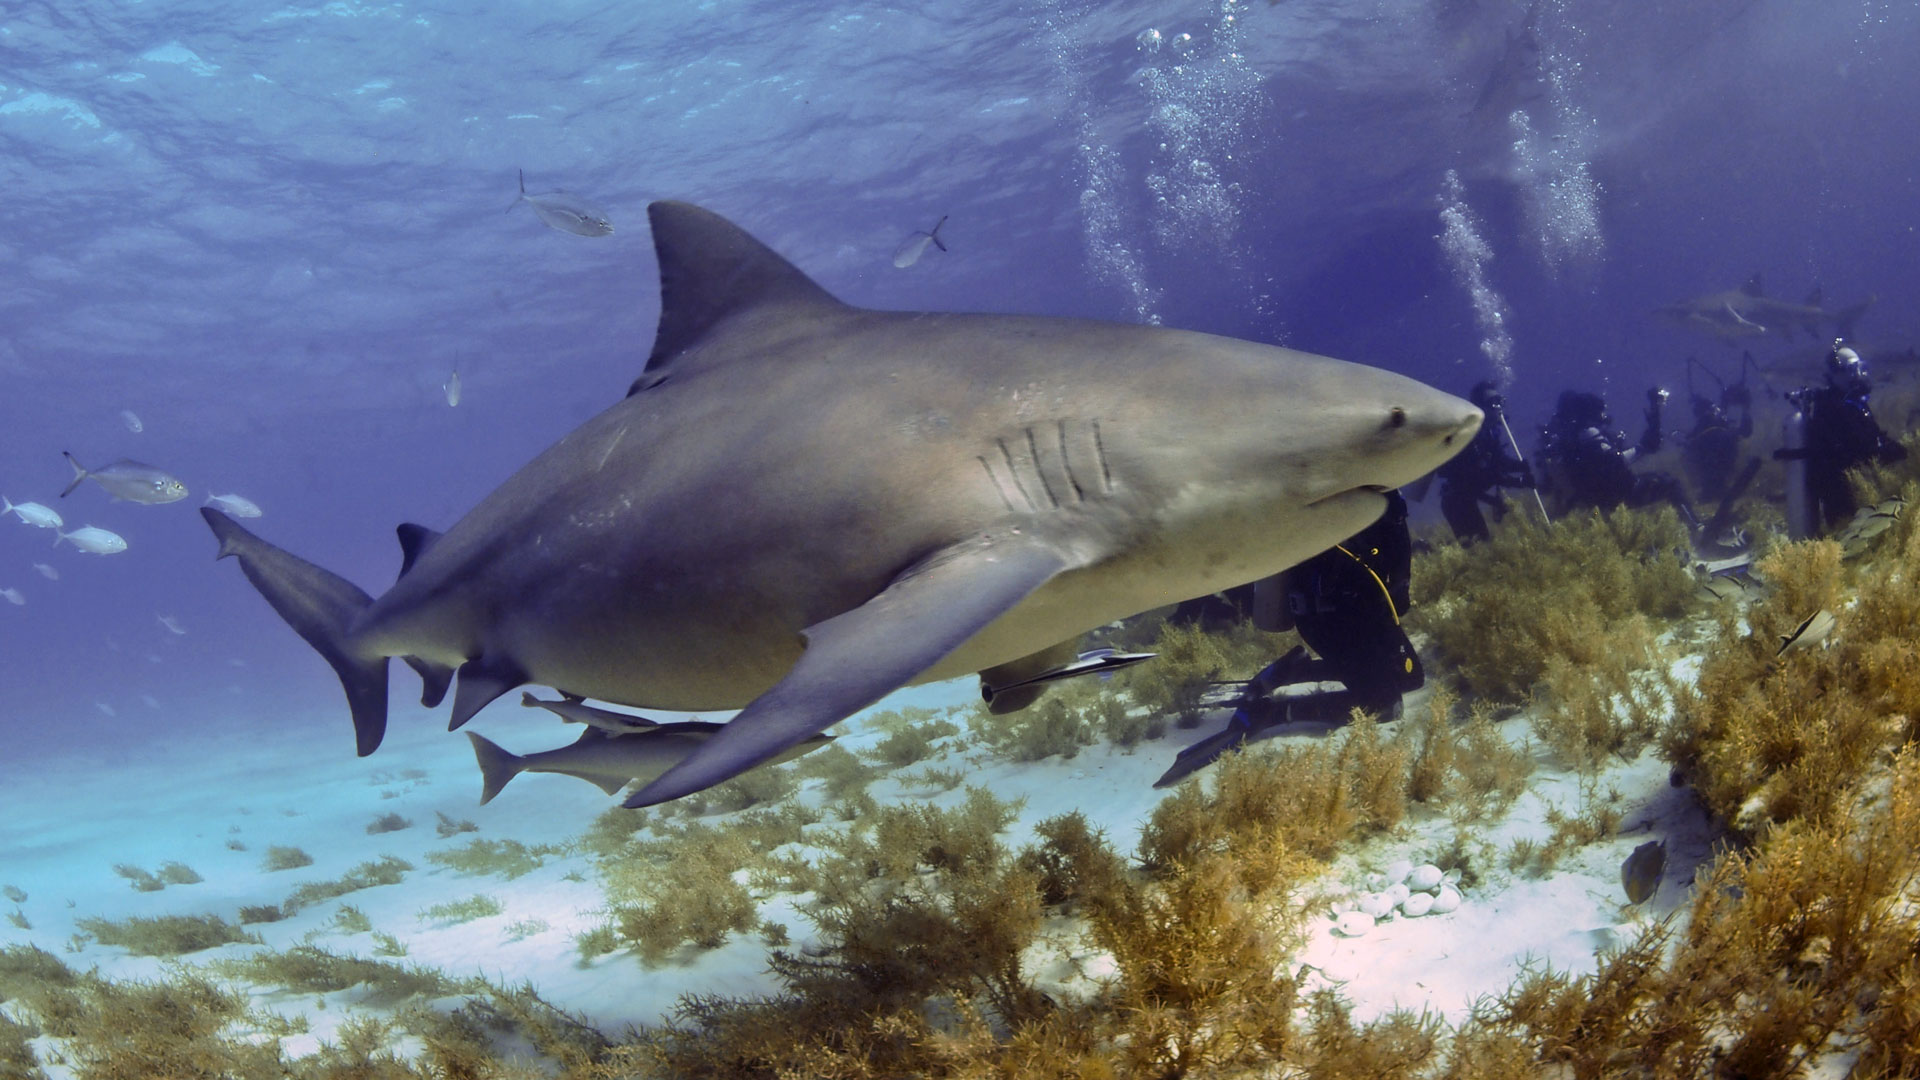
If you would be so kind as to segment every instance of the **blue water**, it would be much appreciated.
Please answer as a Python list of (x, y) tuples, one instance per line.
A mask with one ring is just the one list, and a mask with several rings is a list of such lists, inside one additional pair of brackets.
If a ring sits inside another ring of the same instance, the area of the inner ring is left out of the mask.
[[(656, 197), (689, 198), (734, 218), (851, 302), (877, 307), (1040, 312), (1150, 321), (1266, 340), (1400, 370), (1458, 392), (1496, 371), (1510, 378), (1516, 428), (1535, 424), (1564, 385), (1608, 391), (1623, 416), (1649, 381), (1678, 385), (1689, 351), (1725, 367), (1735, 352), (1654, 322), (1653, 306), (1736, 285), (1757, 271), (1787, 300), (1821, 284), (1831, 307), (1878, 294), (1862, 334), (1911, 345), (1920, 279), (1914, 105), (1920, 90), (1920, 6), (1898, 0), (1541, 0), (1539, 71), (1496, 109), (1473, 109), (1528, 5), (1500, 0), (1005, 1), (439, 4), (59, 0), (0, 10), (0, 495), (124, 534), (131, 550), (104, 558), (48, 547), (53, 534), (0, 520), (0, 580), (28, 602), (0, 605), (0, 769), (30, 769), (37, 756), (233, 723), (271, 740), (276, 719), (335, 709), (341, 755), (352, 743), (333, 677), (215, 550), (194, 508), (210, 492), (240, 492), (266, 509), (257, 531), (377, 592), (397, 571), (396, 522), (445, 527), (526, 459), (622, 394), (649, 350), (659, 294), (643, 208)], [(90, 465), (126, 456), (170, 469), (195, 493), (172, 506), (112, 503), (90, 483), (62, 501), (66, 449)], [(519, 168), (534, 192), (563, 187), (608, 208), (618, 231), (591, 240), (550, 230), (513, 202)], [(895, 270), (896, 245), (944, 214), (947, 251)], [(1449, 205), (1474, 243), (1443, 244)], [(465, 395), (450, 409), (440, 387), (457, 368)]]

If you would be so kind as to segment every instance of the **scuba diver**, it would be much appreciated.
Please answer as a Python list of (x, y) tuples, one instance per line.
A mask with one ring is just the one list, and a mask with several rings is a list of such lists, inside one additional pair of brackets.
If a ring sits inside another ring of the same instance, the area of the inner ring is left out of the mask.
[(1869, 371), (1857, 352), (1836, 338), (1825, 361), (1826, 385), (1791, 391), (1786, 397), (1798, 410), (1787, 419), (1787, 447), (1774, 455), (1789, 462), (1789, 530), (1798, 539), (1846, 522), (1858, 507), (1846, 477), (1847, 470), (1874, 460), (1888, 464), (1906, 459), (1907, 449), (1881, 429), (1872, 414), (1868, 400), (1872, 387)]
[[(1389, 491), (1383, 517), (1353, 537), (1277, 575), (1254, 584), (1255, 624), (1267, 632), (1296, 628), (1305, 643), (1273, 662), (1247, 683), (1227, 728), (1184, 749), (1154, 787), (1168, 787), (1269, 727), (1295, 721), (1345, 722), (1356, 707), (1374, 714), (1384, 722), (1400, 718), (1402, 695), (1424, 685), (1424, 670), (1399, 620), (1408, 607), (1412, 546), (1406, 501), (1398, 491)], [(1342, 690), (1291, 696), (1276, 693), (1292, 683), (1341, 682)]]
[(1481, 381), (1472, 388), (1469, 399), (1489, 417), (1465, 449), (1440, 467), (1441, 494), (1440, 503), (1444, 517), (1462, 546), (1491, 538), (1489, 528), (1480, 506), (1485, 503), (1496, 521), (1504, 516), (1507, 505), (1496, 489), (1503, 487), (1534, 487), (1533, 473), (1515, 450), (1510, 457), (1508, 444), (1499, 432), (1505, 432), (1507, 441), (1512, 437), (1504, 422), (1504, 400), (1492, 380)]
[(1745, 382), (1747, 368), (1755, 363), (1749, 353), (1743, 355), (1741, 381), (1729, 386), (1722, 381), (1718, 401), (1694, 390), (1692, 384), (1693, 369), (1697, 367), (1720, 381), (1717, 375), (1690, 355), (1687, 359), (1690, 403), (1694, 420), (1693, 426), (1684, 438), (1682, 451), (1687, 473), (1697, 497), (1709, 502), (1723, 499), (1733, 489), (1741, 441), (1752, 435), (1751, 394)]
[(1657, 387), (1647, 391), (1646, 429), (1639, 443), (1628, 447), (1623, 433), (1613, 427), (1602, 396), (1590, 392), (1566, 390), (1559, 397), (1554, 414), (1545, 428), (1538, 456), (1568, 507), (1591, 506), (1604, 510), (1621, 505), (1637, 508), (1665, 500), (1697, 536), (1702, 528), (1677, 478), (1665, 472), (1634, 473), (1630, 464), (1640, 456), (1657, 452), (1661, 444), (1661, 412), (1669, 392)]

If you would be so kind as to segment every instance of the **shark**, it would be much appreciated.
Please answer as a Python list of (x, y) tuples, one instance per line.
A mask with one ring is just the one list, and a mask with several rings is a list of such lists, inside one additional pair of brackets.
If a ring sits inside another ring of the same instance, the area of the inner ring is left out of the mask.
[(1766, 296), (1761, 276), (1756, 274), (1738, 288), (1714, 293), (1655, 309), (1654, 314), (1682, 329), (1731, 341), (1769, 336), (1792, 341), (1795, 326), (1804, 330), (1811, 338), (1820, 336), (1824, 327), (1830, 330), (1832, 336), (1851, 337), (1856, 323), (1877, 298), (1871, 297), (1857, 305), (1837, 311), (1823, 309), (1822, 290), (1817, 286), (1800, 305)]
[(344, 686), (361, 756), (376, 750), (386, 730), (389, 658), (400, 657), (423, 677), (423, 704), (437, 706), (453, 683), (451, 730), (515, 687), (544, 684), (574, 698), (648, 709), (740, 711), (720, 730), (633, 794), (625, 806), (648, 806), (688, 795), (773, 759), (903, 686), (993, 671), (995, 686), (1037, 676), (1067, 661), (1082, 633), (1122, 617), (1274, 574), (1356, 533), (1384, 511), (1385, 491), (1424, 476), (1468, 444), (1483, 416), (1470, 402), (1388, 370), (1245, 340), (1167, 328), (1045, 316), (881, 311), (848, 305), (733, 222), (689, 202), (657, 201), (647, 210), (660, 274), (661, 309), (651, 352), (626, 396), (524, 465), (443, 534), (414, 523), (400, 525), (401, 574), (380, 597), (251, 533), (213, 506), (200, 509), (220, 546), (282, 618), (329, 662)]

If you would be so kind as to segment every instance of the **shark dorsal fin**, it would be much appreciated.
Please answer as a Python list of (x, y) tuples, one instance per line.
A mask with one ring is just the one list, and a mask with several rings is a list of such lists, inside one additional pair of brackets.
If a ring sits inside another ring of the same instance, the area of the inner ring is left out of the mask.
[(419, 557), (441, 537), (440, 533), (425, 526), (413, 523), (403, 523), (395, 528), (402, 550), (403, 559), (400, 576), (404, 577), (415, 564)]
[(663, 368), (721, 321), (750, 309), (784, 307), (841, 308), (841, 303), (798, 268), (725, 218), (690, 203), (659, 200), (648, 207), (661, 278), (661, 310), (654, 347), (645, 369), (650, 372)]

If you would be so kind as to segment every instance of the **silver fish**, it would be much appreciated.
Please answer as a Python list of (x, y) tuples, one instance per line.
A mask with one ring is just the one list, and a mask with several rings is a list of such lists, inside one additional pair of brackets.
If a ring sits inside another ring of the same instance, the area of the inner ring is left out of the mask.
[(258, 505), (247, 499), (236, 494), (210, 495), (203, 505), (213, 506), (234, 517), (243, 518), (256, 518), (262, 516), (262, 512)]
[(1657, 890), (1663, 875), (1666, 859), (1665, 841), (1650, 841), (1637, 847), (1622, 864), (1620, 873), (1622, 885), (1630, 904), (1636, 905), (1644, 902), (1653, 896)]
[(1836, 624), (1836, 616), (1828, 609), (1820, 609), (1805, 619), (1789, 634), (1781, 635), (1781, 643), (1775, 657), (1783, 656), (1789, 652), (1814, 647), (1823, 643)]
[(565, 191), (555, 191), (533, 196), (526, 192), (523, 169), (520, 173), (520, 194), (509, 210), (523, 201), (529, 204), (540, 221), (553, 229), (587, 237), (605, 236), (614, 232), (614, 227), (604, 210)]
[(16, 589), (9, 587), (4, 588), (0, 588), (0, 597), (5, 599), (12, 604), (18, 606), (24, 606), (26, 601), (23, 595)]
[(27, 502), (20, 504), (13, 504), (0, 495), (0, 513), (12, 512), (24, 523), (37, 527), (58, 529), (65, 524), (61, 515), (52, 509), (36, 502)]
[(462, 385), (458, 370), (453, 370), (450, 375), (448, 380), (443, 386), (446, 401), (449, 407), (457, 407), (460, 403), (462, 392)]
[(930, 231), (914, 231), (899, 246), (893, 256), (893, 264), (896, 268), (905, 269), (915, 265), (924, 254), (929, 245), (936, 247), (944, 253), (948, 250), (939, 237), (939, 230), (949, 217), (944, 214)]
[(32, 564), (33, 568), (48, 580), (59, 580), (59, 575), (58, 570), (48, 564), (36, 562)]
[(59, 533), (56, 540), (56, 544), (61, 540), (66, 540), (83, 552), (102, 555), (124, 552), (128, 545), (124, 538), (108, 530), (88, 525), (74, 531)]
[(65, 497), (87, 479), (92, 479), (114, 498), (151, 505), (169, 503), (186, 497), (188, 490), (182, 482), (157, 467), (126, 459), (119, 460), (95, 470), (86, 469), (68, 451), (63, 453), (76, 474), (60, 496)]
[(138, 434), (143, 432), (144, 426), (139, 417), (130, 410), (123, 410), (120, 414), (124, 424), (130, 432)]

